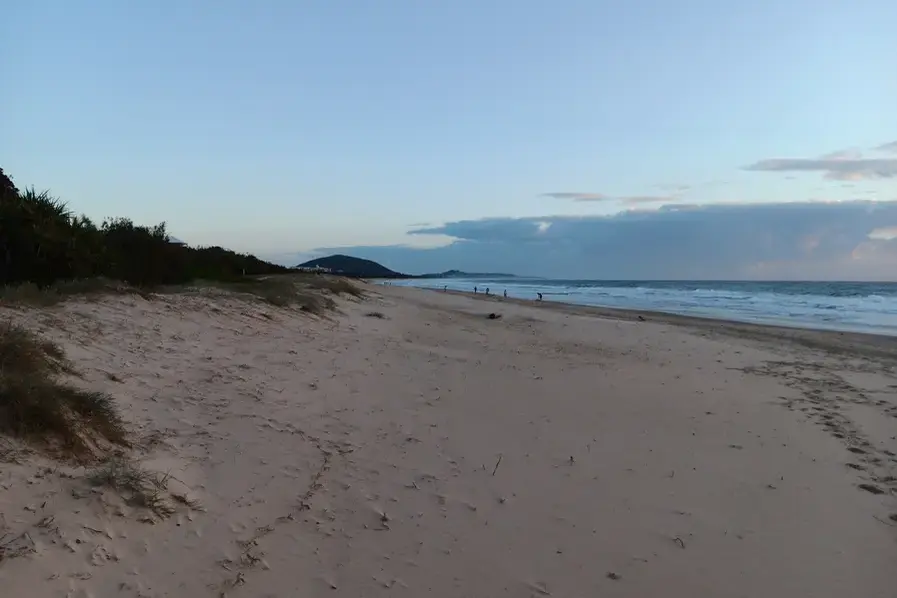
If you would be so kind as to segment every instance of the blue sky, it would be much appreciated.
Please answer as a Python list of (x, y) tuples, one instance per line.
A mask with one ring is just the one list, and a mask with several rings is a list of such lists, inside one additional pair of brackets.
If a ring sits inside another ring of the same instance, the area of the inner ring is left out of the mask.
[[(6, 6), (0, 29), (0, 65), (8, 86), (0, 103), (0, 164), (20, 185), (49, 189), (92, 218), (125, 215), (140, 223), (168, 222), (171, 233), (194, 244), (217, 244), (289, 262), (338, 247), (363, 255), (383, 254), (398, 268), (427, 268), (463, 254), (466, 269), (495, 264), (477, 255), (547, 255), (542, 244), (557, 222), (599, 223), (593, 233), (617, 240), (605, 250), (624, 257), (634, 251), (656, 266), (645, 273), (672, 273), (657, 238), (680, 240), (663, 204), (767, 204), (793, 201), (829, 215), (817, 231), (779, 225), (780, 244), (805, 247), (807, 237), (833, 230), (844, 215), (832, 201), (897, 201), (897, 136), (897, 3), (890, 0), (604, 1), (467, 0), (433, 3), (408, 0), (207, 1), (191, 0), (151, 2), (34, 0)], [(866, 234), (854, 227), (832, 276), (886, 276), (897, 271), (897, 252), (882, 231), (897, 224), (890, 208), (872, 212), (858, 203), (854, 212), (875, 215)], [(750, 276), (757, 245), (742, 249), (741, 259), (702, 270), (710, 275)], [(660, 226), (649, 237), (641, 228), (625, 238), (618, 225), (628, 209)], [(689, 213), (709, 218), (688, 231), (717, 231), (730, 212), (704, 208)], [(566, 236), (563, 264), (596, 262), (593, 242), (571, 250)], [(858, 245), (872, 242), (877, 264), (844, 261)], [(766, 218), (767, 205), (739, 211), (739, 223)], [(524, 239), (492, 224), (510, 220), (529, 231)], [(470, 228), (491, 230), (494, 237), (471, 239)], [(538, 275), (561, 267), (542, 260)], [(583, 266), (580, 271), (596, 276), (611, 272)]]

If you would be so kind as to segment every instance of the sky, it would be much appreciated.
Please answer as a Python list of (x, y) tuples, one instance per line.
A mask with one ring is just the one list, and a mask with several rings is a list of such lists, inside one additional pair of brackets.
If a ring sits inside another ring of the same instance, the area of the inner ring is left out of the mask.
[(219, 245), (290, 264), (335, 251), (376, 259), (395, 269), (413, 273), (453, 268), (549, 276), (609, 278), (782, 278), (897, 279), (897, 4), (891, 0), (617, 0), (458, 0), (436, 3), (406, 0), (205, 1), (34, 0), (5, 6), (0, 28), (0, 70), (6, 84), (0, 102), (0, 165), (19, 185), (49, 190), (92, 219), (125, 215), (141, 225), (166, 221), (171, 234), (194, 245)]

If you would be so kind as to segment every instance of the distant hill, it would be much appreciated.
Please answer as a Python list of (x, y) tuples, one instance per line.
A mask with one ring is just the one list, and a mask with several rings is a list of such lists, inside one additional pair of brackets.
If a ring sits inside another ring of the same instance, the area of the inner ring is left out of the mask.
[(410, 276), (393, 271), (374, 261), (345, 255), (338, 254), (320, 258), (314, 259), (298, 265), (297, 268), (322, 269), (336, 275), (358, 278), (410, 278)]
[(423, 278), (427, 279), (444, 278), (463, 278), (467, 279), (476, 278), (486, 278), (490, 279), (499, 278), (516, 278), (516, 275), (504, 273), (472, 273), (453, 269), (440, 273), (429, 273), (413, 277), (416, 278)]
[(516, 275), (501, 273), (476, 273), (466, 272), (454, 269), (439, 273), (431, 273), (419, 275), (410, 275), (396, 272), (374, 261), (340, 254), (310, 260), (298, 265), (297, 269), (320, 269), (329, 273), (343, 276), (359, 278), (402, 279), (432, 279), (453, 278), (476, 279), (516, 278)]

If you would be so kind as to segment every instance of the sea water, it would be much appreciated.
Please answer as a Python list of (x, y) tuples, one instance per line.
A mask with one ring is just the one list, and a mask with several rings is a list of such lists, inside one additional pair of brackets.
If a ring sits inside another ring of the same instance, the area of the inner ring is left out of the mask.
[(573, 304), (654, 311), (733, 320), (809, 328), (897, 335), (897, 283), (837, 282), (758, 282), (736, 281), (619, 281), (557, 280), (526, 278), (449, 278), (390, 281), (394, 285), (399, 285), (473, 292), (475, 286), (481, 293), (488, 287), (491, 294), (501, 296), (506, 290), (509, 297), (535, 300), (540, 292), (546, 301), (559, 301)]

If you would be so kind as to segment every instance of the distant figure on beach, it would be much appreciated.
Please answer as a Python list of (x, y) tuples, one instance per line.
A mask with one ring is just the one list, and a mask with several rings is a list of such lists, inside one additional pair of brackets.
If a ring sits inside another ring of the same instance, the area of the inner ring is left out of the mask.
[(506, 298), (507, 298), (508, 294), (507, 296), (507, 290), (504, 290), (503, 293), (503, 297)]
[(488, 296), (490, 292), (490, 289), (487, 287), (485, 290), (485, 294)]
[(445, 285), (444, 288), (444, 292), (447, 292), (447, 285)]
[(476, 295), (478, 291), (478, 287), (475, 286), (474, 288), (474, 292)]
[(538, 301), (542, 301), (543, 297), (541, 292), (537, 293), (538, 297)]

